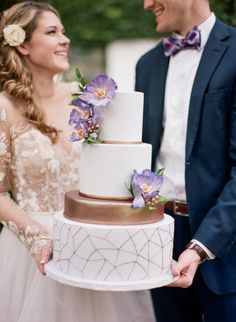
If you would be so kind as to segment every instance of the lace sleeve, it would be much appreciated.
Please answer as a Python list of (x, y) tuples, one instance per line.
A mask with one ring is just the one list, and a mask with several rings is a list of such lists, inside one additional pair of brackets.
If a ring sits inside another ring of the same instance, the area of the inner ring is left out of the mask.
[(8, 169), (10, 162), (11, 157), (10, 150), (9, 126), (7, 120), (6, 109), (0, 109), (0, 193), (7, 191), (9, 187), (7, 179), (7, 175)]
[(10, 187), (9, 172), (11, 161), (11, 139), (10, 130), (11, 126), (8, 118), (7, 109), (4, 108), (0, 108), (0, 206), (0, 222), (2, 222), (4, 226), (8, 227), (26, 246), (30, 250), (31, 254), (37, 256), (41, 252), (42, 248), (49, 245), (49, 241), (51, 242), (47, 231), (37, 223), (35, 222), (10, 198), (8, 191)]

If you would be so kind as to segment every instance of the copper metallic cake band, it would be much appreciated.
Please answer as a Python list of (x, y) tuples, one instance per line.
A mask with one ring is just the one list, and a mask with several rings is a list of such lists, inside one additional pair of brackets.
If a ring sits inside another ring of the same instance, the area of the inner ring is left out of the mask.
[(157, 209), (152, 211), (142, 208), (136, 209), (132, 208), (132, 202), (116, 202), (108, 201), (108, 202), (97, 199), (91, 199), (80, 195), (78, 190), (76, 191), (69, 191), (65, 196), (65, 205), (64, 216), (69, 219), (76, 221), (88, 223), (93, 224), (120, 225), (124, 225), (147, 224), (157, 222), (162, 220), (164, 211), (164, 205), (159, 205)]
[(117, 198), (113, 198), (105, 196), (100, 196), (87, 194), (85, 193), (79, 192), (79, 195), (85, 197), (92, 199), (98, 200), (102, 200), (117, 201), (131, 201), (134, 200), (130, 197)]
[(140, 144), (143, 142), (141, 141), (108, 141), (106, 140), (101, 142), (104, 144)]

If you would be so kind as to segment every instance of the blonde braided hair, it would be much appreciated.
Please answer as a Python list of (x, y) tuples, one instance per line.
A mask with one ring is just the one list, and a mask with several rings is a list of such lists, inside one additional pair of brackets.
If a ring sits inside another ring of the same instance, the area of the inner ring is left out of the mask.
[(5, 90), (11, 96), (25, 102), (24, 107), (24, 115), (29, 123), (33, 124), (37, 129), (50, 138), (53, 143), (57, 142), (59, 131), (54, 127), (46, 124), (46, 117), (44, 111), (34, 101), (33, 96), (32, 75), (25, 65), (23, 58), (16, 48), (8, 45), (4, 40), (3, 34), (3, 30), (6, 25), (16, 24), (25, 30), (26, 34), (25, 42), (26, 41), (30, 40), (32, 33), (36, 29), (38, 17), (45, 11), (50, 11), (54, 13), (59, 17), (58, 12), (53, 7), (46, 3), (42, 3), (31, 1), (27, 1), (12, 6), (11, 8), (3, 12), (0, 23), (0, 86), (1, 90)]

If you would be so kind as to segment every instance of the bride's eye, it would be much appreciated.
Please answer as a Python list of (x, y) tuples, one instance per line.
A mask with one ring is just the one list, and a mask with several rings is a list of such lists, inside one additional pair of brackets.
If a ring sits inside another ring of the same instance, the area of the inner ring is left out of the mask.
[(54, 28), (53, 30), (49, 30), (47, 33), (48, 35), (52, 35), (56, 34), (56, 30)]

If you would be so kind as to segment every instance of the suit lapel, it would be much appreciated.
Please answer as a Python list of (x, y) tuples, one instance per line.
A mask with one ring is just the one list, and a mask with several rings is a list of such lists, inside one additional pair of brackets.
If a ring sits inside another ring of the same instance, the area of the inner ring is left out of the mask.
[(163, 49), (162, 45), (157, 47), (157, 54), (155, 58), (155, 63), (153, 63), (152, 69), (150, 74), (149, 93), (149, 106), (148, 117), (149, 123), (148, 121), (149, 127), (148, 131), (149, 133), (149, 143), (152, 144), (153, 149), (152, 158), (152, 168), (154, 169), (159, 146), (161, 138), (162, 130), (162, 125), (164, 105), (165, 90), (165, 86), (168, 67), (169, 63), (169, 59), (163, 53)]
[(156, 134), (160, 132), (162, 125), (162, 119), (164, 106), (164, 102), (165, 86), (167, 73), (169, 62), (169, 58), (163, 55), (163, 51), (162, 46), (158, 46), (158, 51), (156, 56), (156, 60), (151, 72), (149, 92), (150, 108), (148, 118), (149, 116), (149, 124), (152, 124), (152, 129), (153, 133), (152, 137), (158, 140), (161, 138)]
[(219, 63), (227, 48), (228, 44), (223, 42), (222, 40), (229, 37), (229, 33), (225, 25), (218, 21), (217, 21), (214, 27), (207, 43), (204, 50), (197, 72), (194, 82), (190, 102), (188, 120), (187, 130), (186, 149), (186, 160), (187, 162), (191, 154), (192, 150), (196, 137), (198, 129), (204, 95), (209, 82), (214, 71)]

